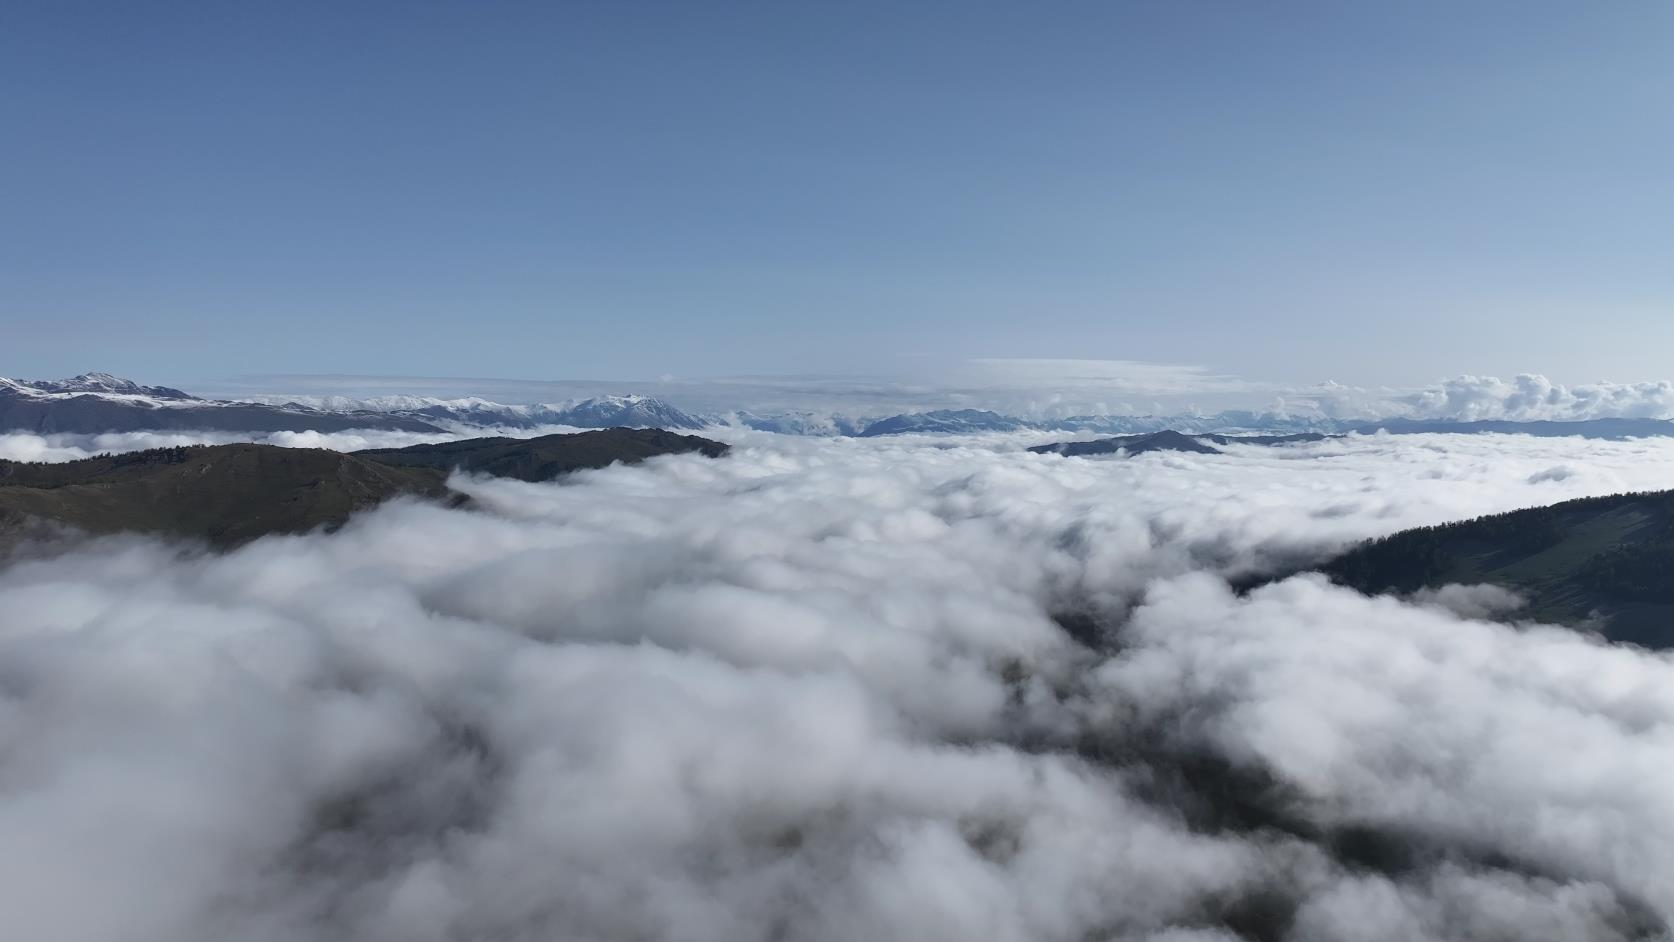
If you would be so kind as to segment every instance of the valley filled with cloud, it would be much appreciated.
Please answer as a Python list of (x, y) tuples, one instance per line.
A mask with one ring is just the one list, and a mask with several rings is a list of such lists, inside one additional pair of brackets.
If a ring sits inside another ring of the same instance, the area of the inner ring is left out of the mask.
[[(0, 904), (18, 936), (64, 940), (469, 940), (1234, 939), (1663, 938), (1674, 902), (1674, 664), (1667, 656), (1517, 619), (1505, 591), (1459, 586), (1406, 599), (1367, 598), (1299, 570), (1361, 540), (1418, 525), (1674, 483), (1674, 439), (1611, 441), (1495, 435), (1355, 435), (1302, 444), (1092, 460), (1026, 453), (1039, 434), (820, 439), (730, 431), (728, 457), (668, 456), (543, 483), (455, 476), (469, 508), (394, 500), (330, 533), (267, 537), (224, 553), (132, 535), (93, 540), (48, 536), (15, 546), (0, 579)], [(7, 456), (58, 459), (145, 442), (51, 440), (7, 435)], [(295, 442), (348, 449), (389, 443), (351, 435)]]

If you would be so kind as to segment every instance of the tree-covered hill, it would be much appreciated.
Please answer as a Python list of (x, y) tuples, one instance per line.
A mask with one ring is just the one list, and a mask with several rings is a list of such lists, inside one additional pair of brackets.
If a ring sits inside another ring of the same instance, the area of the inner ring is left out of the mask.
[(1490, 583), (1516, 591), (1528, 600), (1520, 616), (1596, 628), (1610, 638), (1659, 648), (1674, 647), (1674, 490), (1590, 498), (1407, 531), (1361, 545), (1321, 567), (1333, 580), (1367, 593), (1408, 592), (1455, 583)]
[(728, 451), (727, 445), (704, 438), (656, 429), (614, 428), (577, 433), (551, 435), (525, 439), (491, 437), (390, 449), (362, 450), (355, 455), (390, 465), (433, 468), (444, 471), (461, 470), (529, 481), (544, 481), (574, 471), (607, 467), (614, 462), (633, 463), (661, 455), (697, 452), (709, 457), (719, 457)]
[(48, 524), (96, 534), (131, 531), (200, 539), (219, 546), (235, 545), (270, 533), (294, 533), (339, 526), (355, 512), (406, 495), (458, 504), (464, 499), (447, 487), (448, 474), (455, 469), (533, 481), (549, 480), (574, 470), (604, 467), (616, 462), (635, 463), (656, 455), (696, 452), (715, 458), (727, 452), (726, 444), (657, 430), (616, 429), (529, 439), (489, 438), (347, 454), (328, 450), (244, 444), (163, 448), (56, 463), (0, 462), (0, 544)]
[(339, 525), (355, 512), (401, 495), (435, 498), (449, 497), (444, 473), (430, 469), (399, 468), (332, 451), (251, 444), (233, 444), (152, 450), (55, 464), (0, 463), (0, 526), (46, 521), (93, 533), (136, 531), (202, 539), (217, 545), (233, 545), (269, 533), (298, 532)]

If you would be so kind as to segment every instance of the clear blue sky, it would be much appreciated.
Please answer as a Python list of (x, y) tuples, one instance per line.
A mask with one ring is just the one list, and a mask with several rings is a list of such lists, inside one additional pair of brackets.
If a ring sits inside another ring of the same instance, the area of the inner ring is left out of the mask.
[(602, 378), (804, 373), (912, 373), (916, 364), (996, 356), (1147, 360), (1283, 381), (1421, 382), (1452, 373), (1539, 370), (1566, 381), (1674, 377), (1674, 4), (1657, 2), (662, 3), (150, 3), (0, 1), (0, 375), (52, 376), (99, 368), (172, 383), (271, 372)]

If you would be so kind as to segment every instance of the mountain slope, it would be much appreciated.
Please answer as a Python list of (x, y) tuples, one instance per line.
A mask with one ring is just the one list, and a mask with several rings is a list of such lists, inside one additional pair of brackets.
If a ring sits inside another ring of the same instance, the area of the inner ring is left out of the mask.
[(606, 396), (585, 400), (562, 411), (559, 415), (561, 424), (585, 428), (611, 428), (624, 427), (701, 429), (707, 424), (704, 420), (684, 412), (655, 397), (635, 396)]
[(200, 538), (218, 545), (232, 545), (270, 533), (291, 533), (344, 523), (352, 513), (397, 496), (448, 497), (444, 473), (433, 469), (394, 467), (334, 451), (247, 444), (156, 449), (57, 464), (27, 464), (0, 460), (0, 526), (42, 519), (97, 534), (131, 531)]
[(1607, 638), (1658, 648), (1674, 647), (1674, 491), (1591, 498), (1399, 533), (1355, 548), (1321, 567), (1334, 581), (1367, 593), (1408, 592), (1455, 583), (1490, 583), (1516, 591), (1528, 600), (1519, 615), (1557, 623), (1598, 627)]
[(987, 411), (966, 409), (962, 410), (941, 410), (892, 416), (869, 424), (859, 433), (860, 438), (909, 433), (968, 433), (1013, 431), (1030, 427), (1024, 420)]
[(106, 373), (95, 372), (82, 374), (64, 380), (52, 381), (28, 381), (0, 379), (0, 386), (9, 385), (23, 387), (45, 393), (98, 393), (177, 400), (192, 400), (197, 398), (180, 390), (169, 387), (146, 386)]
[(220, 546), (234, 545), (271, 533), (292, 533), (343, 524), (351, 514), (399, 496), (462, 501), (445, 484), (452, 468), (529, 480), (545, 480), (570, 471), (640, 461), (656, 455), (695, 452), (718, 458), (729, 446), (705, 439), (657, 430), (614, 429), (531, 439), (490, 438), (348, 454), (328, 450), (242, 444), (155, 449), (61, 463), (0, 462), (0, 533), (14, 536), (46, 521), (97, 534), (131, 531), (198, 538)]
[(432, 468), (446, 472), (455, 469), (529, 481), (547, 480), (572, 471), (605, 467), (616, 462), (634, 464), (653, 456), (697, 452), (709, 457), (720, 457), (730, 449), (727, 445), (696, 436), (682, 435), (658, 429), (615, 428), (597, 431), (544, 436), (530, 439), (480, 438), (454, 442), (416, 445), (397, 449), (378, 449), (355, 452), (357, 456), (395, 466)]

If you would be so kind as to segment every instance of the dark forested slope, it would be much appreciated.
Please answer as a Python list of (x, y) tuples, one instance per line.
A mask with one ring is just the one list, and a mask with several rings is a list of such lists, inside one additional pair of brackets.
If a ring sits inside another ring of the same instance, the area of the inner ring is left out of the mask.
[(30, 464), (0, 461), (0, 524), (44, 520), (95, 533), (134, 531), (200, 538), (219, 545), (232, 545), (269, 533), (298, 532), (341, 524), (354, 512), (402, 494), (433, 498), (448, 497), (444, 473), (431, 469), (393, 467), (334, 451), (249, 444), (156, 449), (55, 464)]
[(718, 457), (728, 449), (722, 443), (655, 430), (612, 430), (529, 439), (490, 438), (348, 454), (326, 450), (243, 444), (154, 449), (61, 463), (0, 462), (0, 529), (14, 536), (47, 522), (93, 533), (145, 532), (201, 539), (220, 546), (233, 545), (270, 533), (292, 533), (340, 525), (352, 514), (399, 495), (461, 501), (445, 484), (452, 468), (530, 480), (547, 480), (572, 470), (636, 462), (655, 455), (692, 452)]
[(656, 429), (613, 428), (604, 430), (521, 439), (493, 437), (356, 452), (358, 456), (392, 465), (466, 471), (530, 481), (548, 480), (568, 472), (605, 467), (615, 462), (633, 464), (654, 456), (695, 452), (714, 458), (725, 454), (730, 446), (704, 438)]
[(1369, 593), (1406, 592), (1453, 583), (1489, 583), (1515, 590), (1528, 600), (1523, 616), (1598, 628), (1609, 638), (1661, 648), (1674, 647), (1674, 490), (1590, 498), (1403, 532), (1359, 546), (1321, 567), (1334, 581)]

